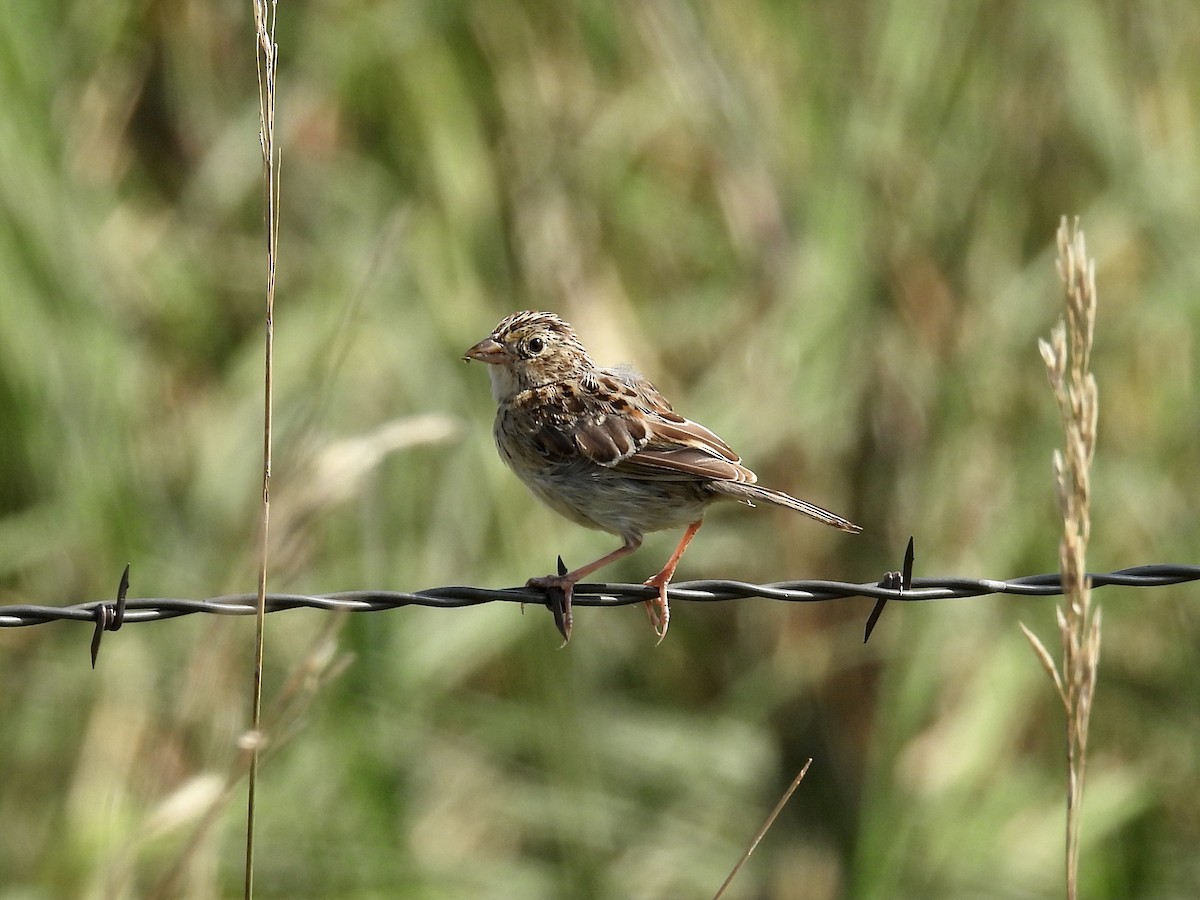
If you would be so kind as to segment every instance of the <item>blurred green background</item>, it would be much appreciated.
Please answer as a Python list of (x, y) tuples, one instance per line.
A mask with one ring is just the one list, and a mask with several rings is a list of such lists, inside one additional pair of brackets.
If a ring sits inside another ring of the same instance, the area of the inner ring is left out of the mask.
[[(852, 538), (775, 509), (719, 508), (684, 560), (678, 578), (877, 580), (916, 535), (917, 574), (999, 578), (1056, 570), (1058, 530), (1049, 459), (1062, 434), (1036, 345), (1060, 314), (1053, 236), (1061, 214), (1080, 214), (1099, 280), (1100, 444), (1094, 471), (1092, 570), (1197, 559), (1197, 327), (1200, 320), (1200, 7), (1191, 0), (1008, 2), (332, 2), (281, 3), (278, 118), (283, 157), (276, 339), (276, 426), (271, 589), (300, 591), (514, 584), (616, 546), (543, 510), (495, 457), (486, 373), (458, 357), (513, 308), (558, 310), (603, 363), (635, 362), (687, 413), (727, 437), (767, 483), (831, 507), (866, 526)], [(336, 617), (297, 611), (268, 619), (265, 709), (275, 727), (259, 785), (257, 897), (709, 898), (807, 757), (809, 776), (726, 895), (731, 898), (1062, 897), (1063, 712), (1017, 621), (1057, 647), (1051, 601), (996, 598), (888, 608), (868, 646), (860, 638), (871, 603), (675, 605), (670, 637), (657, 649), (642, 609), (580, 610), (566, 650), (544, 610), (505, 605)], [(264, 256), (255, 62), (249, 2), (15, 3), (0, 24), (0, 601), (63, 604), (110, 597), (126, 560), (133, 564), (133, 596), (206, 596), (253, 590), (259, 505)], [(240, 896), (245, 801), (235, 741), (248, 722), (253, 621), (198, 616), (123, 629), (88, 669), (89, 626), (63, 623), (0, 631), (0, 898)], [(1089, 898), (1192, 898), (1200, 888), (1200, 623), (1197, 587), (1102, 591), (1104, 641), (1085, 802), (1082, 889)], [(602, 577), (636, 582), (657, 571), (679, 535), (660, 534)]]

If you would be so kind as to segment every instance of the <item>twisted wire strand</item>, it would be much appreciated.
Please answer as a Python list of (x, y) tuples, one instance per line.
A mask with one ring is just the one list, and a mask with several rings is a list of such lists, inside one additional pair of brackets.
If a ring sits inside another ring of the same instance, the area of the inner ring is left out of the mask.
[[(818, 602), (861, 597), (900, 602), (964, 599), (996, 594), (1042, 597), (1062, 595), (1061, 579), (1058, 572), (1007, 579), (915, 578), (902, 591), (881, 583), (856, 583), (821, 580), (790, 581), (760, 584), (729, 580), (702, 580), (674, 583), (667, 589), (670, 601), (715, 602), (758, 598), (790, 602)], [(497, 602), (547, 605), (543, 592), (525, 588), (490, 589), (466, 586), (444, 586), (413, 592), (369, 590), (313, 594), (274, 593), (266, 595), (266, 611), (272, 613), (302, 608), (349, 612), (376, 612), (404, 607), (458, 608)], [(123, 600), (123, 614), (119, 621), (127, 624), (156, 621), (199, 613), (223, 615), (254, 615), (256, 594), (237, 594), (204, 599), (148, 598)], [(1158, 587), (1200, 580), (1200, 565), (1154, 564), (1089, 575), (1092, 586)], [(97, 621), (99, 611), (112, 610), (112, 599), (58, 607), (21, 604), (0, 606), (0, 627), (24, 627), (55, 621)], [(656, 595), (656, 589), (641, 585), (613, 583), (580, 583), (575, 589), (575, 606), (616, 607), (644, 601)]]

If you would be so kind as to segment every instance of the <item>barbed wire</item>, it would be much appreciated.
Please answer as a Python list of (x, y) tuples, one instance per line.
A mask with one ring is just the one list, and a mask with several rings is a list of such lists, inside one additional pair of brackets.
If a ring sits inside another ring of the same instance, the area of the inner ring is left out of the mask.
[[(673, 583), (667, 591), (670, 602), (722, 602), (755, 598), (789, 602), (821, 602), (862, 597), (878, 601), (868, 620), (864, 640), (868, 638), (885, 603), (966, 599), (997, 594), (1037, 597), (1062, 595), (1061, 575), (1053, 573), (1004, 579), (977, 579), (958, 577), (911, 578), (912, 546), (910, 541), (903, 572), (888, 572), (880, 582), (855, 583), (826, 580), (803, 580), (758, 584), (722, 578)], [(92, 644), (93, 666), (102, 633), (130, 624), (164, 620), (193, 614), (254, 615), (256, 593), (235, 594), (199, 600), (174, 598), (127, 598), (129, 566), (125, 567), (116, 601), (93, 601), (60, 607), (22, 604), (0, 606), (0, 627), (25, 627), (56, 621), (86, 621), (96, 625)], [(266, 594), (266, 613), (305, 609), (355, 613), (378, 612), (410, 606), (450, 609), (499, 602), (552, 606), (543, 591), (522, 587), (494, 589), (465, 586), (443, 586), (413, 592), (362, 590), (315, 594), (274, 593)], [(1200, 580), (1200, 566), (1176, 564), (1149, 564), (1089, 575), (1092, 586), (1158, 587)], [(638, 584), (581, 583), (575, 587), (573, 605), (607, 608), (643, 602), (656, 596), (657, 589)]]

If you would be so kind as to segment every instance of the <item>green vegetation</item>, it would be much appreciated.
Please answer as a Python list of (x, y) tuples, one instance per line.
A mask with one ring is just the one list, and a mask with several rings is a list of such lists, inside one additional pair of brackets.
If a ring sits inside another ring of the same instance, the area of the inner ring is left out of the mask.
[[(1000, 578), (1057, 569), (1059, 532), (1050, 459), (1063, 437), (1037, 345), (1060, 314), (1053, 236), (1061, 214), (1080, 214), (1097, 265), (1100, 431), (1092, 482), (1090, 569), (1197, 560), (1200, 158), (1200, 7), (1191, 0), (992, 2), (342, 3), (281, 4), (279, 109), (283, 194), (276, 316), (276, 432), (271, 589), (303, 591), (513, 584), (613, 546), (539, 507), (493, 453), (486, 374), (458, 357), (513, 308), (553, 308), (574, 324), (599, 360), (635, 362), (687, 413), (727, 437), (767, 483), (843, 512), (867, 530), (852, 538), (775, 509), (717, 509), (676, 577), (879, 579), (916, 535), (917, 574)], [(507, 605), (334, 617), (301, 611), (268, 618), (265, 709), (277, 716), (286, 680), (331, 656), (337, 678), (300, 680), (261, 768), (255, 886), (258, 898), (670, 898), (711, 896), (806, 758), (813, 769), (727, 894), (729, 898), (1061, 897), (1065, 772), (1062, 706), (1017, 622), (1056, 649), (1053, 601), (998, 598), (887, 608), (868, 646), (860, 638), (870, 603), (674, 605), (670, 637), (658, 648), (641, 609), (578, 610), (572, 644), (563, 650), (546, 611)], [(254, 590), (259, 492), (264, 241), (251, 4), (138, 4), (14, 3), (0, 30), (0, 603), (71, 603), (110, 596), (128, 560), (135, 596), (203, 596)], [(218, 802), (248, 716), (253, 620), (194, 616), (110, 634), (93, 674), (84, 624), (0, 630), (0, 898), (240, 896), (245, 784)], [(1199, 883), (1200, 587), (1143, 590), (1100, 589), (1105, 638), (1090, 732), (1080, 894), (1093, 899), (1190, 897)], [(656, 571), (679, 535), (661, 534), (603, 577), (636, 582)], [(363, 469), (356, 438), (388, 452)]]

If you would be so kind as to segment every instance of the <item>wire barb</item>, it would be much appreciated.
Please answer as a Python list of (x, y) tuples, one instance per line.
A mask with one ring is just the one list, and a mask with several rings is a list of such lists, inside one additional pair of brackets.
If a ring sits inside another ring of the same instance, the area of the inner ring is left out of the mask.
[(117, 631), (124, 625), (128, 590), (130, 585), (129, 575), (130, 571), (130, 564), (126, 564), (120, 580), (115, 604), (103, 603), (96, 604), (93, 611), (93, 616), (95, 620), (95, 628), (90, 646), (91, 666), (95, 669), (102, 638), (104, 631)]
[[(914, 538), (910, 535), (901, 571), (888, 571), (879, 583), (879, 587), (896, 591), (898, 600), (906, 588), (911, 586), (914, 557)], [(863, 644), (867, 643), (870, 637), (887, 601), (888, 597), (879, 597), (867, 619), (864, 631)]]

